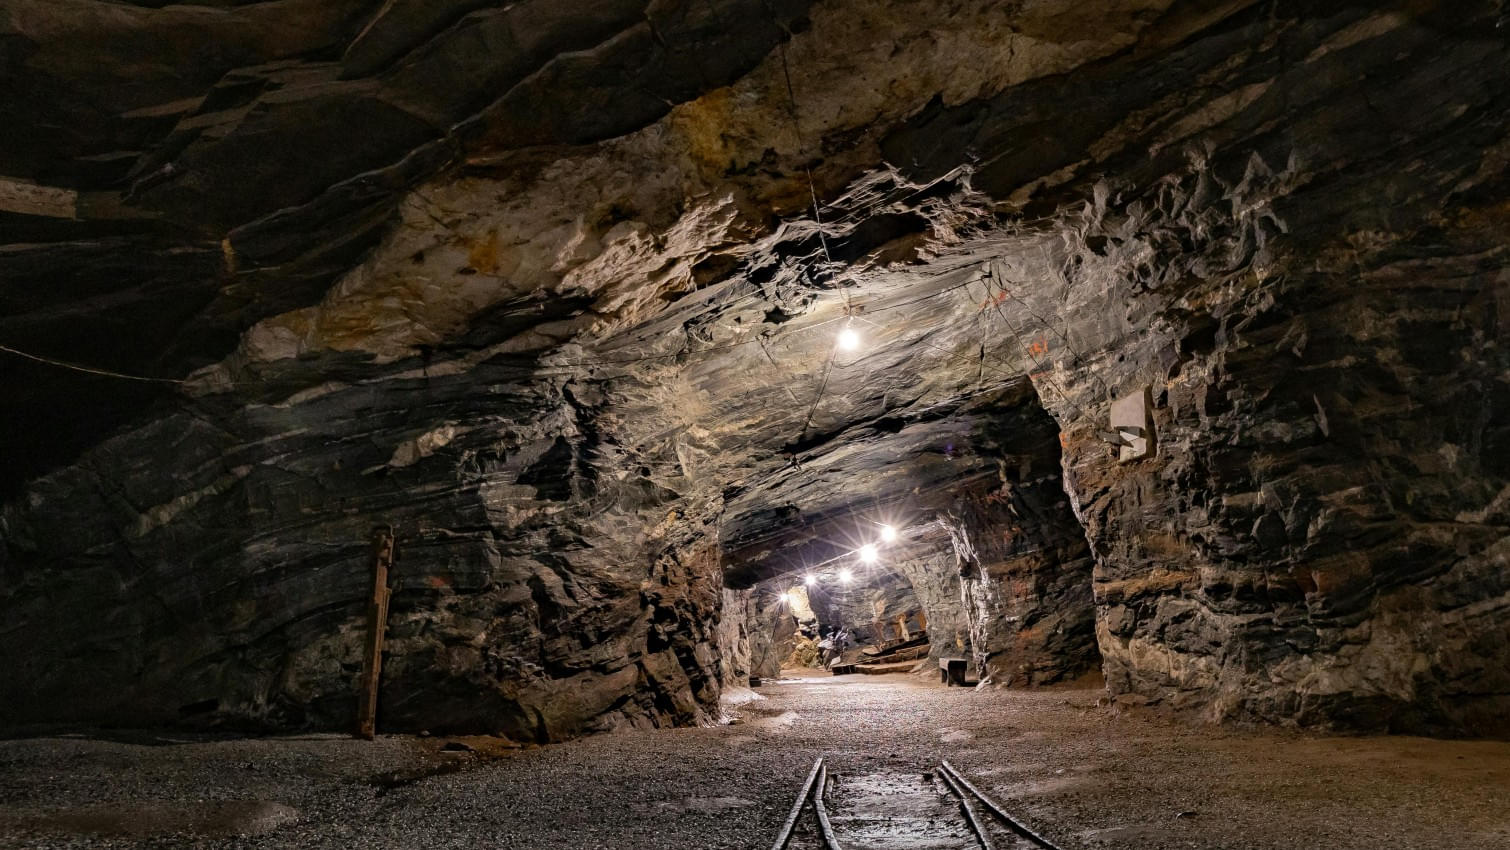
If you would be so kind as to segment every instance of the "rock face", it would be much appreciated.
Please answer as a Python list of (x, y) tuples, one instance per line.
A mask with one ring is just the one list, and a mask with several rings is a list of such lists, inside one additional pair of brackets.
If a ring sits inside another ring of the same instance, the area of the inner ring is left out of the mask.
[(897, 568), (907, 579), (926, 617), (930, 649), (929, 657), (971, 657), (971, 630), (964, 606), (964, 600), (957, 561), (952, 552), (936, 550), (932, 555), (899, 561)]
[[(0, 547), (0, 720), (337, 728), (354, 705), (371, 526), (392, 522), (401, 538), (379, 728), (488, 731), (536, 741), (617, 727), (703, 722), (715, 712), (720, 685), (768, 668), (787, 624), (758, 589), (835, 569), (886, 522), (904, 533), (884, 554), (897, 605), (907, 583), (945, 648), (967, 642), (994, 682), (1035, 685), (1101, 663), (1114, 695), (1190, 708), (1210, 718), (1449, 733), (1510, 734), (1510, 258), (1510, 14), (1501, 0), (1414, 0), (1325, 8), (1284, 0), (960, 3), (922, 15), (906, 0), (694, 0), (648, 4), (328, 2), (182, 4), (21, 0), (0, 13), (7, 53), (0, 102), (15, 140), (0, 153), (0, 360), (6, 389)], [(1154, 454), (1125, 462), (1105, 439), (1114, 402), (1148, 393)], [(840, 328), (859, 333), (854, 351), (834, 345)], [(88, 365), (89, 374), (11, 352)]]
[[(393, 523), (399, 538), (380, 714), (387, 729), (490, 730), (521, 740), (549, 740), (616, 726), (702, 721), (716, 705), (720, 672), (713, 646), (721, 605), (717, 530), (678, 513), (676, 495), (640, 477), (599, 476), (592, 452), (605, 452), (591, 390), (579, 386), (532, 398), (509, 383), (507, 366), (486, 389), (473, 382), (480, 376), (412, 380), (414, 394), (349, 387), (316, 394), (299, 405), (249, 405), (209, 426), (200, 415), (180, 414), (106, 442), (91, 456), (94, 463), (124, 463), (130, 472), (112, 486), (91, 463), (39, 480), (30, 499), (6, 509), (6, 602), (19, 625), (0, 661), (24, 686), (5, 689), (3, 716), (24, 721), (214, 722), (257, 727), (341, 726), (352, 716), (370, 568), (363, 540), (374, 517)], [(445, 425), (419, 433), (410, 419), (413, 406), (455, 411)], [(174, 463), (164, 466), (149, 461), (167, 444), (181, 447)], [(492, 414), (468, 417), (481, 391)]]
[(780, 603), (778, 592), (764, 586), (740, 590), (725, 589), (721, 626), (722, 633), (719, 653), (724, 672), (723, 685), (740, 686), (748, 685), (750, 677), (777, 678), (792, 651), (797, 622), (789, 606)]
[[(450, 0), (293, 0), (277, 3), (164, 3), (102, 0), (17, 0), (0, 13), (0, 36), (8, 45), (0, 112), (11, 131), (0, 159), (0, 223), (6, 227), (0, 329), (10, 345), (40, 354), (109, 365), (117, 370), (171, 378), (222, 358), (257, 321), (314, 303), (386, 235), (409, 192), (437, 174), (492, 152), (591, 142), (637, 130), (693, 97), (728, 84), (764, 59), (808, 4), (783, 0), (702, 0), (673, 3)], [(19, 449), (0, 477), (0, 494), (79, 451), (162, 395), (160, 385), (103, 380), (8, 358), (3, 378), (29, 416), (4, 419), (0, 442)], [(74, 417), (69, 399), (82, 392), (95, 398), (89, 417)]]
[[(762, 676), (774, 676), (791, 651), (794, 629), (811, 613), (809, 625), (824, 631), (843, 627), (858, 645), (898, 640), (903, 622), (910, 637), (925, 629), (929, 637), (930, 657), (968, 655), (971, 636), (970, 622), (964, 607), (959, 566), (940, 523), (930, 523), (916, 531), (915, 539), (888, 553), (888, 558), (874, 565), (852, 564), (853, 583), (837, 582), (834, 571), (816, 574), (814, 585), (794, 585), (792, 578), (771, 579), (746, 590), (727, 593), (768, 600), (764, 607), (752, 606), (744, 609), (725, 607), (726, 622), (733, 618), (750, 637), (751, 646), (771, 647)], [(801, 599), (782, 605), (777, 599), (783, 591)], [(1089, 575), (1087, 571), (1083, 591), (1089, 613)]]
[(869, 569), (859, 568), (855, 583), (815, 587), (812, 595), (814, 611), (822, 625), (847, 629), (856, 643), (877, 643), (897, 639), (897, 620), (910, 621), (909, 629), (916, 630), (919, 626), (919, 616), (923, 608), (909, 581), (893, 567), (879, 564)]
[(993, 420), (991, 432), (1002, 449), (999, 477), (981, 492), (963, 494), (943, 521), (949, 526), (963, 585), (963, 613), (968, 624), (974, 661), (982, 682), (1004, 686), (1052, 684), (1099, 668), (1095, 607), (1091, 592), (1092, 560), (1083, 530), (1072, 512), (1061, 479), (1058, 428), (1034, 399)]

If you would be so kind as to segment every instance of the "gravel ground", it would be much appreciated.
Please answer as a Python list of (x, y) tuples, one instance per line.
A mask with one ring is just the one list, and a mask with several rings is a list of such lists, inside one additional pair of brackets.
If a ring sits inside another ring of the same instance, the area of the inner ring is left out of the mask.
[(1193, 726), (1158, 716), (1119, 716), (1095, 703), (1100, 691), (976, 692), (898, 676), (787, 679), (758, 689), (764, 698), (739, 707), (739, 720), (725, 727), (611, 735), (534, 749), (504, 750), (492, 739), (461, 739), (472, 750), (443, 751), (447, 741), (404, 736), (362, 743), (338, 736), (227, 739), (147, 734), (0, 740), (0, 847), (404, 847), (612, 848), (767, 848), (815, 756), (826, 755), (836, 779), (831, 801), (836, 826), (852, 848), (971, 846), (962, 838), (924, 840), (913, 826), (961, 836), (951, 808), (934, 798), (928, 773), (942, 756), (1066, 850), (1079, 847), (1344, 848), (1510, 848), (1510, 743), (1397, 738), (1323, 737), (1271, 730), (1241, 731)]

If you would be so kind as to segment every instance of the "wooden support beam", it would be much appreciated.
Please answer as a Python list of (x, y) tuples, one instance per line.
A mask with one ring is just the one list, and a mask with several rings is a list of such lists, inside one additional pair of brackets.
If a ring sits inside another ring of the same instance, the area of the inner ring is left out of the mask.
[(368, 614), (367, 640), (358, 710), (357, 737), (372, 740), (375, 735), (375, 725), (382, 657), (390, 592), (388, 585), (388, 578), (394, 555), (394, 534), (391, 526), (383, 525), (373, 529), (372, 541), (373, 584)]

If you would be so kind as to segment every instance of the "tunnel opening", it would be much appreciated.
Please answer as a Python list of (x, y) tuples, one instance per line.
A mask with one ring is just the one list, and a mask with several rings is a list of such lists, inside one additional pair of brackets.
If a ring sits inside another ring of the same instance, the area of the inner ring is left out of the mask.
[[(726, 595), (726, 616), (740, 621), (734, 629), (745, 635), (744, 657), (728, 662), (737, 686), (745, 675), (759, 682), (788, 672), (933, 674), (954, 659), (965, 665), (970, 683), (1003, 687), (1035, 687), (1099, 676), (1092, 554), (1064, 487), (1059, 428), (1030, 383), (1019, 381), (982, 404), (933, 423), (887, 429), (871, 454), (906, 458), (891, 464), (890, 490), (830, 508), (825, 515), (806, 515), (797, 503), (748, 511), (762, 523), (779, 516), (783, 525), (756, 545), (726, 553), (726, 575), (735, 579)], [(811, 491), (813, 474), (793, 489)], [(846, 471), (828, 466), (828, 475)]]

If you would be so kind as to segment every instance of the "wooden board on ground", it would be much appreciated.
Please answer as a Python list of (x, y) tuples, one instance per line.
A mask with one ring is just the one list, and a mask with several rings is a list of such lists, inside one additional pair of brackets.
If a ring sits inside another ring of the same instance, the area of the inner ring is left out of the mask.
[(893, 673), (910, 673), (919, 666), (916, 660), (898, 662), (854, 665), (859, 673), (870, 675), (879, 675)]

